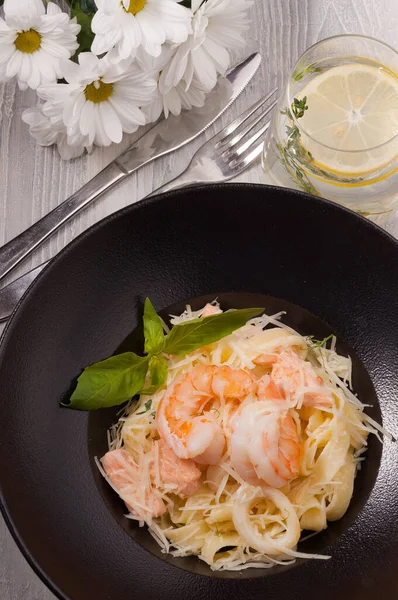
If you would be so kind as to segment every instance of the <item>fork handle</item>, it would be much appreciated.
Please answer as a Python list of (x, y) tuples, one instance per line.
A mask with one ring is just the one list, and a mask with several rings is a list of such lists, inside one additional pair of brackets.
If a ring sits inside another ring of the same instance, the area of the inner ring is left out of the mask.
[(169, 182), (153, 191), (150, 195), (155, 195), (176, 189), (194, 186), (206, 183), (217, 183), (226, 180), (231, 177), (223, 176), (220, 179), (220, 170), (214, 167), (214, 162), (212, 159), (205, 156), (198, 157), (197, 154), (194, 155), (186, 169), (176, 177)]
[(115, 163), (111, 163), (91, 180), (47, 215), (38, 221), (22, 233), (3, 246), (0, 250), (0, 280), (67, 221), (76, 214), (89, 203), (98, 197), (111, 187), (122, 178), (126, 177), (126, 173), (121, 170)]

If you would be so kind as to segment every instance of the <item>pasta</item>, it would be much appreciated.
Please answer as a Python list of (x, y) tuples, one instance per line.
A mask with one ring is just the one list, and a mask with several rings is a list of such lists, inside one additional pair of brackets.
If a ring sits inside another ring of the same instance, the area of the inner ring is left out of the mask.
[[(302, 336), (281, 322), (281, 314), (257, 317), (225, 338), (182, 357), (168, 356), (168, 378), (166, 387), (129, 405), (109, 434), (109, 452), (97, 466), (129, 508), (128, 517), (146, 525), (165, 553), (178, 557), (196, 555), (214, 570), (235, 570), (270, 567), (302, 557), (325, 559), (330, 557), (297, 552), (297, 545), (303, 530), (319, 532), (344, 515), (352, 497), (355, 475), (367, 443), (368, 434), (382, 430), (366, 414), (360, 401), (351, 390), (351, 358), (336, 354), (334, 337), (329, 348)], [(220, 309), (214, 302), (195, 314), (188, 306), (182, 316), (172, 318), (173, 325)]]

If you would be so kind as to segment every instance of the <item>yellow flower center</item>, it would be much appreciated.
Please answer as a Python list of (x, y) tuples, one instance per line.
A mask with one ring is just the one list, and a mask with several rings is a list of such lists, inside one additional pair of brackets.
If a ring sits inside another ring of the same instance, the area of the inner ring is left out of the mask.
[(125, 8), (123, 3), (122, 2), (123, 9), (127, 12), (132, 14), (135, 15), (139, 12), (145, 7), (146, 1), (147, 0), (130, 0), (129, 6), (128, 9)]
[(40, 49), (41, 45), (41, 36), (36, 30), (30, 29), (31, 30), (24, 31), (18, 34), (18, 35), (14, 42), (15, 46), (20, 52), (29, 53), (33, 53)]
[(105, 83), (100, 80), (90, 84), (86, 86), (85, 90), (85, 94), (86, 100), (91, 101), (94, 103), (100, 103), (108, 100), (111, 96), (113, 92), (113, 83)]

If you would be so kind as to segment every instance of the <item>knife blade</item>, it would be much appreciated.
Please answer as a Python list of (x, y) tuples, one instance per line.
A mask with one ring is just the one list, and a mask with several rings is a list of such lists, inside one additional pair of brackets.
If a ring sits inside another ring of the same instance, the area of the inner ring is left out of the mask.
[(261, 57), (257, 52), (229, 71), (225, 78), (221, 78), (214, 89), (208, 96), (203, 107), (182, 112), (179, 116), (172, 116), (159, 122), (121, 155), (80, 189), (47, 215), (5, 245), (0, 250), (0, 280), (4, 277), (59, 228), (86, 206), (120, 181), (134, 172), (139, 168), (158, 158), (176, 150), (193, 140), (209, 127), (235, 100), (255, 74), (261, 62)]

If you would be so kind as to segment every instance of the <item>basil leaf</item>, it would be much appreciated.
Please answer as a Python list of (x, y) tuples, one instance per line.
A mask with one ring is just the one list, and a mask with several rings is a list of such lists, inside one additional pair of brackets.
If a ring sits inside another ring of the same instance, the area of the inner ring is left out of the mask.
[(168, 367), (167, 360), (162, 356), (158, 355), (150, 356), (149, 365), (149, 372), (152, 386), (158, 387), (164, 385), (167, 379)]
[(118, 405), (130, 399), (141, 390), (144, 385), (149, 362), (147, 357), (141, 357), (131, 352), (114, 356), (90, 366), (85, 369), (78, 379), (78, 385), (71, 397), (70, 402), (61, 404), (70, 408), (82, 410), (93, 410)]
[(147, 388), (143, 388), (139, 393), (140, 393), (140, 396), (151, 396), (157, 392), (159, 388), (158, 386), (151, 386)]
[(262, 313), (264, 308), (251, 308), (231, 311), (182, 323), (174, 326), (166, 338), (164, 352), (175, 355), (184, 355), (201, 347), (220, 340), (246, 324), (247, 321)]
[(143, 318), (145, 342), (144, 351), (147, 354), (158, 353), (162, 351), (165, 343), (162, 321), (156, 312), (149, 298), (146, 298), (144, 306), (144, 313)]

